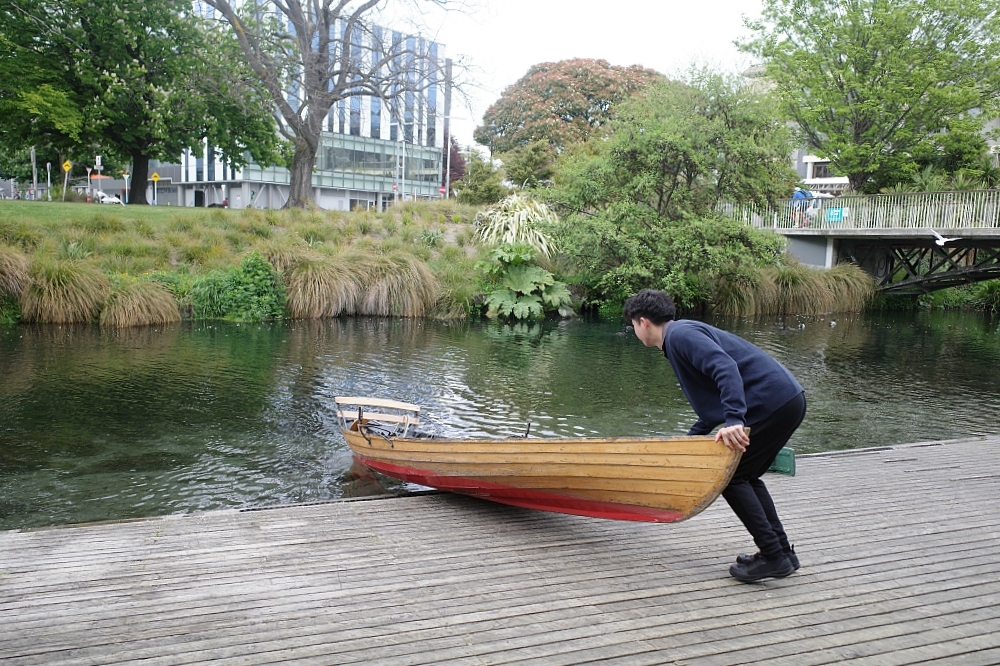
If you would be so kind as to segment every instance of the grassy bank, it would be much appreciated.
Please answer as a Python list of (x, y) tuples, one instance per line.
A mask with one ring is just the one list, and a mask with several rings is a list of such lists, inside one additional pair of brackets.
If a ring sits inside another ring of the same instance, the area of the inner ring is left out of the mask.
[[(477, 238), (472, 222), (480, 209), (447, 201), (407, 203), (383, 212), (232, 210), (11, 201), (0, 201), (0, 321), (65, 323), (95, 321), (108, 328), (158, 324), (189, 318), (252, 320), (287, 317), (304, 319), (353, 315), (462, 318), (508, 294), (513, 314), (522, 301), (538, 301), (536, 308), (514, 316), (539, 316), (546, 299), (568, 305), (574, 269), (565, 255), (539, 259), (540, 267), (509, 266)], [(736, 279), (718, 278), (711, 290), (712, 307), (721, 313), (746, 315), (818, 314), (863, 308), (875, 291), (872, 280), (854, 265), (823, 271), (802, 267), (786, 256), (777, 263)], [(610, 316), (618, 316), (618, 305), (613, 305)]]
[(168, 321), (188, 316), (254, 318), (287, 312), (287, 316), (307, 318), (348, 314), (455, 317), (465, 316), (477, 291), (473, 266), (482, 257), (470, 223), (478, 209), (447, 202), (404, 204), (385, 212), (279, 211), (110, 206), (3, 200), (0, 204), (0, 320), (71, 323), (99, 318), (103, 325), (121, 326)]

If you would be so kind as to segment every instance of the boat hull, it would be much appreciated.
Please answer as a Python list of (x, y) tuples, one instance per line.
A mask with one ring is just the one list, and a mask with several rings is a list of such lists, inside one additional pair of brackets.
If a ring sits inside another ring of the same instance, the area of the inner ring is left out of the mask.
[(370, 469), (396, 479), (525, 508), (601, 518), (650, 522), (677, 522), (697, 514), (713, 502), (730, 481), (741, 456), (708, 437), (644, 438), (611, 438), (470, 440), (388, 437), (362, 432), (356, 421), (342, 432), (355, 457)]

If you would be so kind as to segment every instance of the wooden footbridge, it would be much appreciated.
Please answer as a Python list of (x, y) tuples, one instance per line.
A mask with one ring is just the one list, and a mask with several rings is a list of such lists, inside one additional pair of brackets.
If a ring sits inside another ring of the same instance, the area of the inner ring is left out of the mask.
[(748, 224), (776, 231), (789, 238), (789, 250), (805, 264), (828, 267), (844, 262), (856, 263), (873, 275), (885, 293), (918, 294), (977, 281), (1000, 278), (1000, 190), (971, 191), (854, 196), (812, 200), (805, 210), (793, 208), (791, 200), (779, 201), (774, 207), (722, 206), (725, 213)]
[(726, 574), (736, 552), (753, 548), (746, 533), (722, 501), (684, 524), (664, 525), (608, 521), (528, 511), (445, 494), (284, 507), (269, 510), (223, 511), (76, 527), (0, 532), (0, 662), (6, 666), (173, 665), (352, 664), (409, 665), (564, 664), (807, 665), (1000, 664), (1000, 436), (800, 457), (796, 477), (769, 475), (767, 480), (799, 553), (803, 568), (788, 578), (747, 585)]

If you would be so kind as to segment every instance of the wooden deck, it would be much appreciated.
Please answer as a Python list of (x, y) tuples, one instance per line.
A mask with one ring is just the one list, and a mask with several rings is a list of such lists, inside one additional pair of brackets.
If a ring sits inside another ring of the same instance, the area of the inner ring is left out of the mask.
[(26, 664), (336, 664), (738, 664), (765, 662), (770, 666), (821, 664), (1000, 664), (1000, 437), (845, 454), (799, 457), (797, 477), (769, 475), (767, 480), (802, 560), (802, 570), (786, 579), (747, 586), (728, 577), (727, 568), (737, 552), (753, 546), (723, 500), (688, 522), (672, 525), (615, 522), (520, 510), (445, 494), (334, 503), (245, 512), (225, 511), (109, 524), (0, 533), (0, 661), (7, 666)]

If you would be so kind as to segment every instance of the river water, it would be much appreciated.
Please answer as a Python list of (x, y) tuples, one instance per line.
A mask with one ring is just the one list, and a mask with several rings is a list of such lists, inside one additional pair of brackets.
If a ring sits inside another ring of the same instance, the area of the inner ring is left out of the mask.
[[(385, 492), (375, 479), (353, 463), (333, 416), (334, 395), (385, 396), (418, 404), (428, 428), (442, 435), (505, 436), (522, 434), (530, 421), (532, 436), (682, 435), (695, 418), (661, 353), (646, 348), (617, 324), (578, 320), (514, 326), (490, 322), (448, 323), (420, 320), (348, 319), (265, 324), (185, 323), (169, 327), (109, 332), (94, 326), (0, 326), (0, 530), (236, 507), (265, 506)], [(1000, 322), (971, 313), (917, 312), (814, 318), (754, 321), (730, 319), (711, 322), (746, 337), (785, 363), (807, 390), (809, 414), (789, 446), (802, 453), (1000, 433)]]

